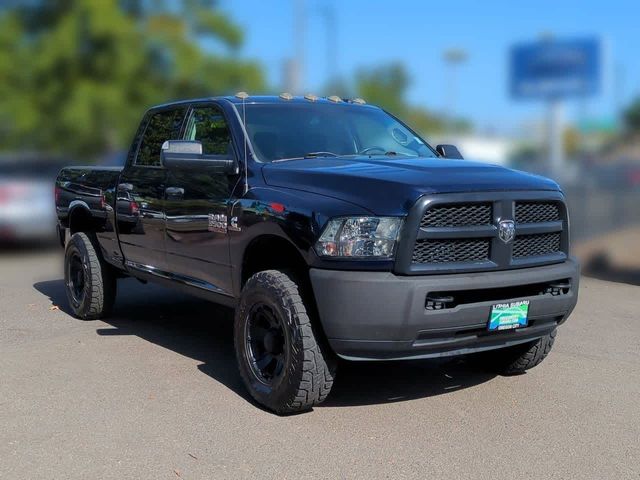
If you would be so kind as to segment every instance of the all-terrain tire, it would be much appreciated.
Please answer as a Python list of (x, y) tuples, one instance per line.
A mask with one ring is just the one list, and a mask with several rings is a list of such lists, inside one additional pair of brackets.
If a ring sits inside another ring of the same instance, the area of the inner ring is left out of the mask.
[(485, 365), (492, 370), (504, 375), (515, 375), (520, 374), (540, 364), (547, 356), (550, 352), (555, 341), (557, 331), (555, 328), (553, 331), (541, 338), (535, 341), (502, 349), (493, 350), (479, 354), (480, 357)]
[[(276, 270), (267, 270), (255, 274), (245, 283), (235, 315), (234, 326), (234, 343), (240, 374), (250, 394), (257, 402), (275, 413), (282, 414), (306, 411), (325, 400), (331, 389), (335, 377), (336, 359), (313, 325), (298, 286), (287, 274)], [(256, 370), (256, 362), (252, 363), (250, 319), (255, 308), (264, 307), (277, 316), (283, 331), (282, 347), (284, 358), (280, 377), (265, 381)]]
[[(109, 315), (115, 301), (117, 285), (117, 279), (113, 268), (103, 260), (98, 244), (94, 237), (89, 234), (80, 232), (73, 235), (67, 244), (65, 254), (65, 289), (70, 307), (74, 315), (81, 319), (90, 320), (104, 318)], [(74, 269), (81, 268), (82, 280)], [(74, 289), (74, 285), (79, 287)]]

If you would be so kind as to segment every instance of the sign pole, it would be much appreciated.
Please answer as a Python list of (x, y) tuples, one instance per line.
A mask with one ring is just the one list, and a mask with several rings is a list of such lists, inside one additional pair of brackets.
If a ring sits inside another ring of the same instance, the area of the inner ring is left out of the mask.
[(548, 125), (547, 129), (548, 139), (548, 153), (549, 169), (554, 179), (558, 180), (564, 171), (565, 165), (563, 138), (563, 103), (557, 98), (551, 98), (548, 103)]
[(601, 88), (602, 64), (601, 41), (596, 37), (559, 39), (553, 38), (546, 34), (541, 41), (516, 45), (511, 48), (510, 57), (510, 90), (512, 97), (518, 100), (531, 99), (539, 99), (545, 101), (548, 110), (547, 133), (548, 156), (545, 163), (551, 176), (558, 180), (567, 176), (563, 137), (563, 119), (564, 101), (569, 98), (584, 98), (598, 94)]

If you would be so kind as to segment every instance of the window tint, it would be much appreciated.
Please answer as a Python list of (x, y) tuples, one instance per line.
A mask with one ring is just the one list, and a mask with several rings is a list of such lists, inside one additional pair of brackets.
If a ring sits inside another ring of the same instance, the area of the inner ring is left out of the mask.
[(136, 165), (153, 166), (160, 166), (160, 158), (161, 146), (166, 140), (179, 139), (180, 129), (186, 108), (179, 108), (179, 109), (163, 111), (153, 114), (144, 133), (136, 161)]
[(143, 134), (145, 130), (145, 126), (147, 125), (150, 114), (147, 113), (142, 119), (136, 132), (127, 155), (126, 161), (127, 165), (133, 165), (135, 161), (135, 157)]
[(232, 153), (231, 140), (231, 134), (222, 112), (218, 108), (211, 106), (194, 108), (193, 112), (187, 125), (185, 136), (185, 140), (196, 140), (202, 143), (204, 154), (228, 155)]

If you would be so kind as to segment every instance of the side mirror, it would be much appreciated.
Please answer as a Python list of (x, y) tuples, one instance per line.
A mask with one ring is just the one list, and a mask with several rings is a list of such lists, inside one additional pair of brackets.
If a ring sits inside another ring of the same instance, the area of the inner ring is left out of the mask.
[(207, 155), (203, 154), (203, 148), (201, 142), (197, 141), (183, 140), (168, 140), (163, 143), (160, 154), (162, 165), (167, 168), (186, 169), (204, 169), (210, 172), (225, 173), (237, 173), (237, 168), (235, 160), (226, 155)]
[(448, 144), (440, 144), (436, 146), (436, 151), (440, 156), (444, 158), (455, 159), (463, 159), (463, 157), (460, 153), (456, 146)]

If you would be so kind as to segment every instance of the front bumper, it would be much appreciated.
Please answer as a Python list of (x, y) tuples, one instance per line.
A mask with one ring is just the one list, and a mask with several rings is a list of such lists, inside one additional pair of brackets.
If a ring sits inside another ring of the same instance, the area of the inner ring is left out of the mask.
[[(572, 258), (560, 264), (514, 270), (442, 275), (414, 276), (398, 276), (388, 272), (343, 271), (311, 269), (310, 275), (322, 325), (331, 346), (340, 357), (353, 360), (384, 360), (437, 357), (463, 354), (504, 347), (537, 339), (547, 334), (566, 320), (577, 302), (579, 279), (579, 267), (577, 261)], [(508, 331), (488, 332), (486, 328), (492, 305), (500, 302), (530, 299), (528, 327)], [(426, 308), (426, 296), (446, 292), (460, 299), (460, 303), (450, 308), (430, 310)], [(537, 289), (549, 284), (571, 285), (558, 295), (538, 294)]]

